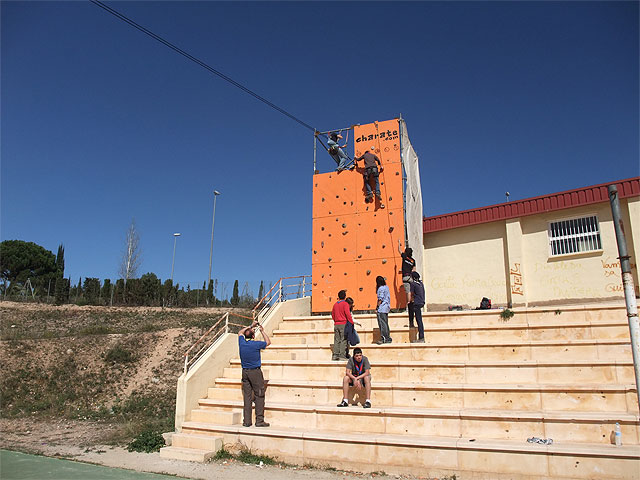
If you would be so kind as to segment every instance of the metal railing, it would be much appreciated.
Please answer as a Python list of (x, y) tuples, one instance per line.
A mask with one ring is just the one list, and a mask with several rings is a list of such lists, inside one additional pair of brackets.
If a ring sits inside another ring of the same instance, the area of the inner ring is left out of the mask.
[(303, 276), (285, 277), (280, 278), (272, 287), (258, 302), (252, 311), (253, 319), (260, 322), (270, 314), (271, 312), (280, 302), (292, 299), (305, 297), (311, 295), (311, 276), (307, 275), (301, 275)]
[[(229, 322), (230, 315), (250, 320), (253, 318), (229, 312), (225, 312), (216, 323), (191, 346), (184, 355), (184, 373), (186, 373), (219, 338), (224, 334), (229, 333), (230, 327), (238, 327), (243, 328), (247, 326), (246, 324), (241, 324)], [(196, 350), (199, 345), (200, 347)]]

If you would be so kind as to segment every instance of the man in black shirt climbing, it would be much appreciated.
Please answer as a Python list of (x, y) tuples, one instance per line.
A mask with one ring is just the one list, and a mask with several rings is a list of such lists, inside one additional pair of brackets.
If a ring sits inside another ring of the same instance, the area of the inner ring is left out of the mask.
[(365, 201), (368, 203), (372, 201), (373, 195), (370, 183), (372, 177), (375, 181), (375, 194), (380, 203), (380, 208), (386, 208), (382, 201), (380, 189), (379, 175), (383, 170), (379, 157), (374, 152), (376, 147), (372, 146), (370, 151), (368, 151), (361, 156), (354, 159), (356, 163), (361, 160), (364, 160), (364, 167), (363, 176), (366, 192), (366, 196)]

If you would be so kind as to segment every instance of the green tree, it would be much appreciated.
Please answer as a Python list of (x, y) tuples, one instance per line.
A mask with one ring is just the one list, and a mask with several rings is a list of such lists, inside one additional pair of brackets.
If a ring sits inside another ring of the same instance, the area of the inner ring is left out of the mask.
[(264, 283), (262, 280), (260, 283), (258, 295), (258, 301), (260, 301), (263, 297), (265, 293), (264, 290)]
[(65, 263), (64, 256), (64, 245), (60, 244), (58, 248), (57, 254), (56, 257), (56, 267), (58, 271), (59, 275), (64, 276)]
[(101, 295), (104, 304), (108, 305), (110, 304), (111, 296), (111, 289), (112, 285), (110, 279), (106, 279), (103, 281), (103, 285), (101, 291)]
[(57, 271), (55, 259), (53, 253), (38, 245), (32, 242), (26, 242), (19, 240), (8, 240), (0, 243), (0, 274), (5, 284), (13, 284), (11, 283), (23, 284), (29, 279), (35, 289), (45, 293), (49, 285), (49, 280), (55, 280)]
[(54, 290), (55, 304), (58, 305), (62, 305), (66, 301), (68, 297), (67, 290), (67, 280), (61, 275), (57, 276)]
[(114, 299), (115, 303), (120, 304), (124, 304), (125, 300), (125, 296), (124, 292), (125, 290), (125, 286), (124, 279), (118, 279), (116, 282), (114, 295)]
[(207, 305), (212, 304), (214, 301), (214, 297), (213, 290), (214, 292), (213, 280), (211, 279), (210, 278), (207, 290), (207, 295), (206, 297)]
[(163, 294), (164, 304), (168, 306), (173, 304), (174, 302), (174, 292), (173, 283), (171, 279), (167, 279), (164, 283), (163, 288)]
[(238, 280), (235, 280), (234, 284), (232, 297), (231, 300), (231, 304), (235, 306), (237, 306), (239, 302), (240, 298), (239, 297), (239, 291)]
[(75, 294), (75, 300), (76, 302), (81, 298), (83, 294), (82, 281), (82, 277), (79, 277), (78, 283), (76, 287)]
[(93, 305), (97, 305), (100, 292), (100, 281), (98, 278), (86, 277), (84, 283), (84, 297), (87, 303)]
[(144, 305), (153, 305), (157, 304), (160, 297), (161, 282), (154, 273), (145, 273), (140, 279), (141, 294), (143, 301)]

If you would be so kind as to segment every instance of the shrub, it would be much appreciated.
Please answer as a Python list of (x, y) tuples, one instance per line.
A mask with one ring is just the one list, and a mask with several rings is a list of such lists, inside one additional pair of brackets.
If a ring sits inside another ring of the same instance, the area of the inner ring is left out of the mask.
[(127, 448), (129, 452), (135, 451), (137, 452), (150, 453), (159, 451), (164, 445), (164, 439), (161, 434), (156, 431), (147, 430), (142, 432), (128, 444)]
[(515, 314), (513, 311), (508, 308), (506, 308), (500, 313), (500, 317), (503, 321), (507, 321), (512, 318)]
[(129, 350), (120, 345), (116, 345), (107, 352), (105, 356), (105, 361), (108, 363), (129, 363), (133, 361), (134, 357), (133, 353)]

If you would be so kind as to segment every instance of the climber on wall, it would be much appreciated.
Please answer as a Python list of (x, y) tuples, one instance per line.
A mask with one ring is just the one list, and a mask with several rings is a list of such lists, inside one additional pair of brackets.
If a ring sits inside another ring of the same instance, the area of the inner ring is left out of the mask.
[(364, 167), (363, 176), (366, 192), (365, 202), (370, 203), (373, 199), (373, 195), (372, 188), (370, 183), (371, 179), (375, 179), (375, 194), (380, 203), (380, 208), (386, 208), (382, 201), (380, 189), (379, 175), (383, 170), (379, 157), (374, 152), (376, 147), (372, 146), (370, 151), (365, 152), (362, 156), (354, 158), (357, 167), (357, 161), (364, 160)]

